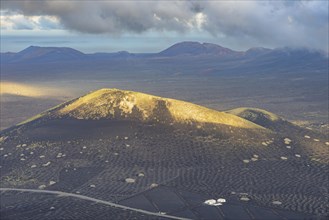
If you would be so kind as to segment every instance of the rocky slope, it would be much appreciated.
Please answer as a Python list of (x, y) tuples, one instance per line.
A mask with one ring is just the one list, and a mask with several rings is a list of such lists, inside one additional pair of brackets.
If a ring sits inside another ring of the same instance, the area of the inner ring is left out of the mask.
[(151, 122), (174, 123), (189, 124), (193, 123), (204, 124), (209, 123), (214, 124), (225, 125), (234, 127), (254, 129), (264, 129), (258, 125), (230, 114), (213, 110), (187, 102), (171, 99), (158, 97), (137, 92), (119, 90), (115, 89), (102, 89), (91, 93), (76, 100), (62, 108), (59, 109), (54, 113), (60, 116), (67, 116), (79, 119), (125, 119), (136, 120), (146, 122)]

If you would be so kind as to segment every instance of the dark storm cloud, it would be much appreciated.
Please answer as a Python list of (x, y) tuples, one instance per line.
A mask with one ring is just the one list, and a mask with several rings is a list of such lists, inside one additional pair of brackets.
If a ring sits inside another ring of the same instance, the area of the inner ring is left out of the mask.
[[(328, 1), (76, 1), (29, 0), (25, 1), (1, 1), (2, 10), (19, 13), (29, 16), (36, 15), (45, 15), (56, 16), (66, 29), (86, 33), (106, 33), (117, 35), (124, 33), (142, 33), (148, 31), (172, 31), (182, 33), (188, 33), (192, 30), (209, 32), (213, 35), (237, 44), (247, 44), (277, 46), (283, 45), (294, 46), (305, 46), (319, 48), (328, 50)], [(46, 21), (43, 25), (47, 26)]]
[(28, 1), (3, 1), (2, 8), (26, 15), (48, 15), (57, 16), (66, 28), (81, 32), (92, 33), (112, 33), (135, 32), (140, 33), (152, 29), (161, 30), (187, 31), (189, 19), (192, 19), (195, 13), (188, 5), (192, 5), (187, 2), (175, 2), (171, 1), (167, 2), (149, 1), (144, 2), (140, 1), (41, 1), (32, 0)]

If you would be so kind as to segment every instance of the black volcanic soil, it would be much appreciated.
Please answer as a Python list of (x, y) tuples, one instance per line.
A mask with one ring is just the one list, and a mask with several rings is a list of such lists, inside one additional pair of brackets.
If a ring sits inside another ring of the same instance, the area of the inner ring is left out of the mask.
[[(113, 217), (117, 217), (121, 219), (152, 220), (155, 219), (166, 219), (168, 218), (154, 217), (149, 215), (127, 210), (116, 208), (102, 204), (68, 197), (60, 197), (55, 195), (30, 193), (24, 192), (25, 193), (17, 192), (3, 192), (1, 195), (1, 211), (0, 215), (1, 219), (12, 220), (22, 219), (27, 220), (32, 219), (36, 220), (53, 219), (99, 219), (103, 220), (114, 219)], [(20, 204), (16, 204), (18, 200)]]
[[(310, 132), (302, 129), (291, 134), (287, 128), (284, 133), (276, 132), (254, 136), (246, 130), (226, 128), (233, 131), (231, 136), (209, 130), (201, 131), (193, 127), (173, 126), (161, 124), (110, 120), (94, 120), (56, 119), (35, 121), (25, 125), (7, 130), (1, 133), (2, 141), (0, 145), (1, 187), (56, 190), (66, 192), (77, 193), (94, 198), (110, 201), (155, 212), (161, 212), (194, 219), (276, 219), (325, 218), (328, 214), (328, 166), (324, 158), (328, 158), (328, 146), (323, 135), (312, 133), (311, 138), (304, 138)], [(1, 193), (0, 219), (57, 219), (72, 209), (76, 215), (71, 214), (70, 219), (80, 219), (92, 217), (119, 219), (144, 219), (142, 214), (95, 204), (90, 206), (81, 201), (77, 202), (52, 196), (30, 193), (28, 197), (21, 198), (19, 193)], [(226, 198), (227, 202), (217, 207), (204, 205), (206, 199)], [(56, 202), (56, 214), (48, 209)], [(289, 144), (283, 142), (286, 137), (292, 140)], [(38, 213), (34, 208), (39, 207), (44, 212)], [(103, 211), (110, 214), (99, 214)]]

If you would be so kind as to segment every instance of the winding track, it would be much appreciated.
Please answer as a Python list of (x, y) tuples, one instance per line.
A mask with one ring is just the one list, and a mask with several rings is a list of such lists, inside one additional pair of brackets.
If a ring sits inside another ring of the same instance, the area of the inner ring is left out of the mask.
[(72, 197), (88, 201), (90, 201), (107, 205), (117, 208), (134, 211), (145, 214), (159, 217), (172, 219), (181, 220), (189, 220), (188, 218), (184, 218), (175, 216), (157, 213), (147, 211), (140, 209), (133, 208), (114, 203), (86, 196), (82, 195), (64, 192), (58, 191), (42, 190), (32, 189), (28, 189), (8, 188), (0, 188), (0, 191), (12, 191), (25, 192), (38, 193), (42, 193), (58, 195), (63, 196)]

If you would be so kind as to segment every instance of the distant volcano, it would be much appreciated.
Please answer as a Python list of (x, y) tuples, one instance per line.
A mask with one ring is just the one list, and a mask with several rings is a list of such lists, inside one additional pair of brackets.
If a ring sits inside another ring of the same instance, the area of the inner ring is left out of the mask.
[(174, 45), (160, 52), (159, 55), (166, 56), (171, 56), (190, 55), (195, 56), (200, 55), (204, 55), (223, 56), (234, 56), (241, 55), (244, 53), (236, 51), (223, 47), (220, 46), (216, 44), (208, 43), (190, 42), (182, 42), (180, 43), (174, 44)]
[(12, 57), (12, 61), (26, 62), (38, 60), (36, 61), (62, 61), (76, 59), (82, 59), (85, 54), (77, 50), (71, 48), (65, 47), (47, 47), (31, 46), (17, 53)]

